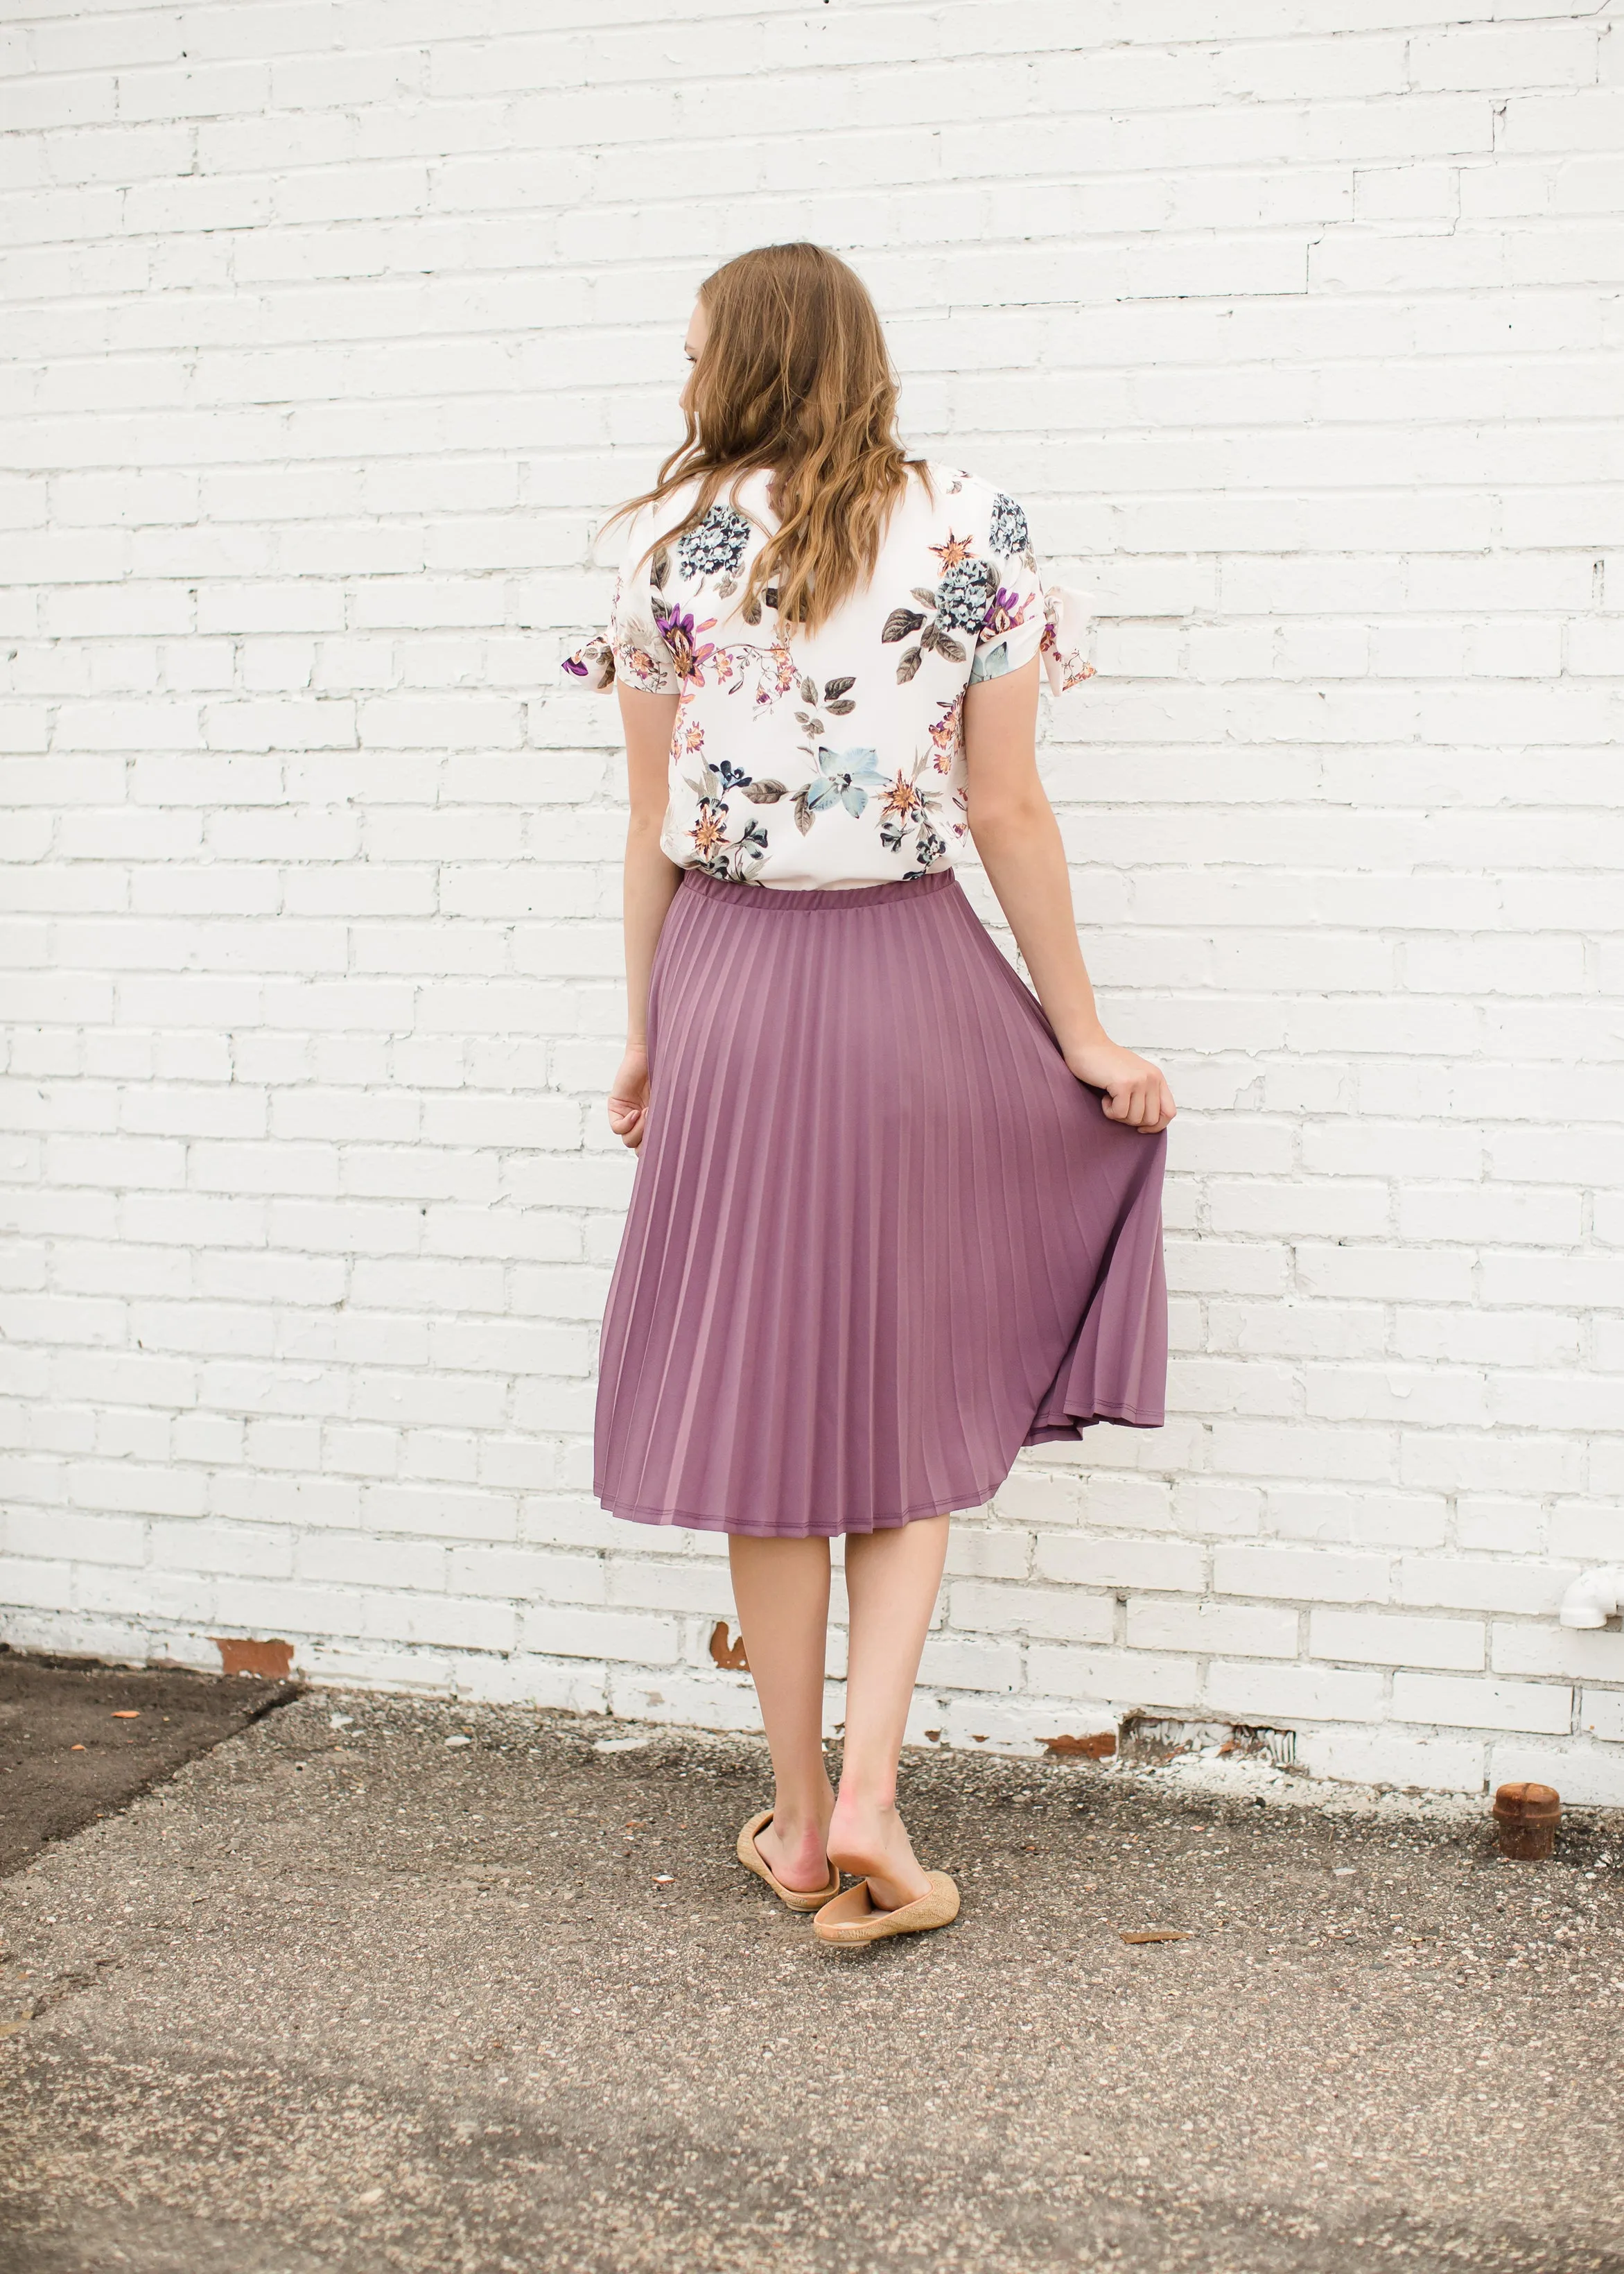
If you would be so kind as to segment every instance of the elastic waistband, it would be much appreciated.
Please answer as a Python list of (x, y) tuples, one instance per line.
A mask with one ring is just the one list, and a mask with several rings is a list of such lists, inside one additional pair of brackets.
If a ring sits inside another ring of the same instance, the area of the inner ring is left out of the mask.
[(920, 877), (847, 888), (782, 888), (720, 878), (692, 867), (683, 871), (681, 892), (756, 908), (806, 914), (872, 907), (891, 902), (927, 898), (957, 885), (955, 872), (951, 868), (934, 870)]

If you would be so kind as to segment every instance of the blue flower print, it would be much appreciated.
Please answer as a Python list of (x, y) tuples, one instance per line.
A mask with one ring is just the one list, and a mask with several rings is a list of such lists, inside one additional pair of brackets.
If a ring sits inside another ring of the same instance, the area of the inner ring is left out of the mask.
[(861, 815), (866, 806), (868, 790), (886, 787), (886, 779), (879, 770), (876, 749), (856, 749), (841, 752), (820, 745), (813, 760), (817, 770), (815, 779), (795, 794), (794, 807), (796, 824), (803, 834), (811, 828), (816, 815), (838, 805), (854, 817)]
[(937, 621), (940, 627), (967, 631), (979, 631), (996, 588), (996, 577), (989, 563), (971, 559), (951, 564), (942, 576), (936, 591)]
[(1027, 521), (1021, 508), (1011, 497), (1001, 493), (995, 496), (991, 512), (989, 544), (994, 553), (1005, 557), (1019, 557), (1026, 553), (1031, 543)]
[(676, 539), (676, 553), (682, 575), (697, 582), (711, 575), (731, 576), (738, 567), (748, 540), (750, 524), (739, 514), (718, 501), (711, 506), (700, 522)]

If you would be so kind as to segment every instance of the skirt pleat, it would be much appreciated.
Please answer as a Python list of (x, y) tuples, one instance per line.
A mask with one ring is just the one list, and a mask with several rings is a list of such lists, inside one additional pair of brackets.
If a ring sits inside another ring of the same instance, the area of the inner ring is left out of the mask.
[(595, 1492), (612, 1513), (635, 1520), (774, 1537), (868, 1532), (985, 1503), (1004, 1480), (1021, 1445), (1072, 1437), (1100, 1419), (1152, 1427), (1162, 1422), (1168, 1336), (1159, 1205), (1165, 1142), (1113, 1124), (1068, 1070), (1038, 1001), (987, 933), (951, 872), (855, 890), (793, 892), (728, 883), (687, 871), (661, 931), (650, 998), (650, 1112), (604, 1318), (597, 1409)]

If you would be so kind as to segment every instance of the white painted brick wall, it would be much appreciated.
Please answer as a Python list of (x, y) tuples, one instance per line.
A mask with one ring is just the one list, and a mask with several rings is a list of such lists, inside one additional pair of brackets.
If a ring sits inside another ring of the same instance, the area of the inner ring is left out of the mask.
[(707, 1646), (731, 1607), (721, 1543), (611, 1525), (587, 1490), (594, 1336), (630, 1175), (598, 1102), (617, 1052), (619, 771), (612, 710), (557, 689), (556, 659), (607, 580), (583, 573), (591, 530), (671, 439), (681, 329), (696, 279), (748, 243), (807, 232), (851, 253), (889, 317), (913, 440), (998, 478), (1026, 501), (1049, 563), (1100, 592), (1099, 678), (1046, 749), (1109, 1017), (1169, 1066), (1181, 1097), (1169, 1192), (1175, 1352), (1169, 1427), (1024, 1458), (995, 1510), (959, 1524), (915, 1727), (953, 1743), (1023, 1746), (1137, 1709), (1293, 1725), (1316, 1772), (1452, 1788), (1539, 1773), (1575, 1798), (1624, 1800), (1624, 1636), (1563, 1634), (1552, 1615), (1572, 1570), (1624, 1551), (1624, 793), (1614, 747), (1624, 711), (1624, 55), (1590, 0), (1094, 0), (1025, 6), (613, 1), (584, 15), (548, 0), (199, 0), (189, 6), (35, 2), (0, 11), (1, 564), (4, 1251), (1, 1353), (5, 1631), (16, 1642), (209, 1663), (215, 1633), (287, 1637), (312, 1674), (734, 1723), (753, 1707)]

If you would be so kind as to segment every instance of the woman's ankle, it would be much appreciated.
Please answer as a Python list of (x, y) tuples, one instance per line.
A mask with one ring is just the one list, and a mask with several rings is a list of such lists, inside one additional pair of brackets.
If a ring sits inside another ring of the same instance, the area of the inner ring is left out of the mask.
[(773, 1830), (786, 1842), (815, 1838), (820, 1841), (825, 1837), (835, 1803), (832, 1788), (825, 1797), (799, 1798), (786, 1802), (775, 1796), (772, 1817)]

